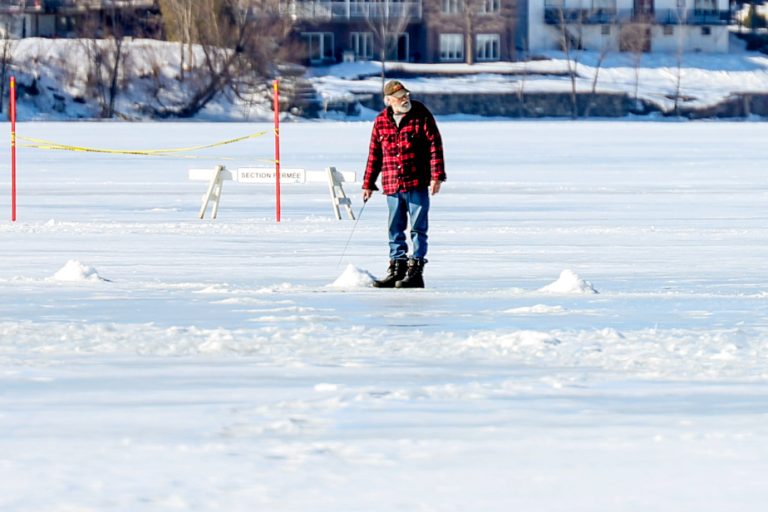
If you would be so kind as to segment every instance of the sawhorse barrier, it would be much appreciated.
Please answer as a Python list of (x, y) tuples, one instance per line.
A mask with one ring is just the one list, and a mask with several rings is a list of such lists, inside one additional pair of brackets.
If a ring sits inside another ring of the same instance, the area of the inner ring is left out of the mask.
[[(239, 168), (235, 170), (229, 170), (221, 164), (212, 169), (189, 169), (188, 176), (189, 180), (208, 181), (208, 188), (204, 195), (198, 217), (202, 220), (208, 207), (212, 203), (211, 218), (216, 219), (222, 195), (223, 182), (229, 180), (247, 184), (274, 184), (276, 180), (275, 170), (271, 168)], [(334, 167), (329, 167), (322, 171), (307, 171), (303, 169), (280, 169), (280, 184), (295, 184), (327, 182), (331, 199), (331, 204), (337, 219), (342, 220), (341, 210), (343, 207), (351, 221), (355, 219), (350, 200), (345, 194), (342, 183), (354, 183), (356, 179), (356, 173), (339, 171)]]

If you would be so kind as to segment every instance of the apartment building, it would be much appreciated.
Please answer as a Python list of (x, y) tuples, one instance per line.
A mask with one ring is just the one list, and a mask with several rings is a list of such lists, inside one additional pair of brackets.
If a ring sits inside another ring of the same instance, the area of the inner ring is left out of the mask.
[(484, 62), (514, 59), (517, 51), (516, 44), (518, 18), (516, 8), (517, 0), (284, 0), (281, 10), (295, 21), (295, 34), (305, 43), (308, 53), (307, 63), (319, 65), (349, 60), (380, 60), (384, 41), (386, 41), (386, 59), (390, 61), (435, 63), (448, 62)]
[(701, 52), (728, 53), (728, 27), (730, 16), (728, 0), (529, 0), (528, 11), (528, 44), (531, 52), (562, 49), (566, 46), (598, 51), (606, 50), (656, 52)]
[(0, 36), (20, 38), (25, 37), (75, 37), (86, 23), (113, 23), (116, 17), (132, 16), (131, 29), (143, 33), (156, 31), (158, 9), (155, 0), (0, 0)]
[[(522, 55), (567, 47), (594, 50), (661, 52), (728, 52), (729, 0), (273, 0), (279, 7), (281, 15), (292, 19), (294, 37), (306, 50), (304, 62), (313, 65), (324, 65), (350, 60), (380, 60), (382, 48), (386, 48), (386, 61), (440, 63), (511, 61)], [(160, 13), (156, 0), (0, 0), (0, 37), (72, 37), (83, 33), (83, 27), (121, 23), (130, 29), (129, 35), (161, 37)]]

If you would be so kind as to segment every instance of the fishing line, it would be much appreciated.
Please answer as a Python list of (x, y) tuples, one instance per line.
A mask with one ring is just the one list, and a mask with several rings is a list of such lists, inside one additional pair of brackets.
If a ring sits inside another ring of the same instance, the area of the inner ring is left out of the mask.
[(367, 200), (365, 200), (358, 214), (354, 224), (351, 232), (343, 249), (342, 254), (337, 265), (337, 269), (341, 265), (353, 235), (367, 203)]

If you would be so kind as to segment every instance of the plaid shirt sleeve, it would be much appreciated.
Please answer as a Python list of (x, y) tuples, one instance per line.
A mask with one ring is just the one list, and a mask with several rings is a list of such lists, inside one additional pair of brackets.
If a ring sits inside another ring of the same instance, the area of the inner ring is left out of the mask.
[(436, 181), (446, 181), (446, 177), (443, 153), (443, 148), (441, 135), (438, 128), (435, 119), (428, 111), (425, 120), (425, 131), (429, 144), (430, 160), (431, 180)]
[(420, 103), (414, 101), (412, 109), (402, 120), (398, 129), (388, 109), (383, 110), (375, 119), (370, 143), (368, 160), (363, 185), (363, 189), (378, 190), (375, 184), (380, 174), (384, 194), (393, 194), (398, 192), (428, 187), (431, 180), (445, 181), (442, 140), (433, 115)]
[(363, 182), (363, 189), (375, 190), (379, 190), (375, 184), (382, 169), (382, 149), (381, 140), (378, 134), (378, 116), (373, 127), (369, 147), (369, 154)]

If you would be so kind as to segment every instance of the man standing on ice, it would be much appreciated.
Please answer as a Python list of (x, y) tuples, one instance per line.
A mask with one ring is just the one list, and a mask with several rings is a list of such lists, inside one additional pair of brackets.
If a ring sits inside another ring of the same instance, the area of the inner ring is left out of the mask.
[[(410, 92), (400, 81), (392, 80), (385, 84), (383, 91), (386, 108), (375, 118), (370, 142), (369, 153), (363, 184), (363, 200), (367, 201), (378, 188), (376, 182), (380, 174), (389, 212), (388, 222), (389, 250), (390, 261), (386, 277), (373, 283), (376, 288), (424, 288), (423, 272), (428, 246), (428, 215), (431, 195), (437, 194), (446, 178), (443, 159), (442, 140), (433, 115), (421, 102), (410, 100)], [(405, 231), (410, 220), (412, 252), (409, 258)]]

